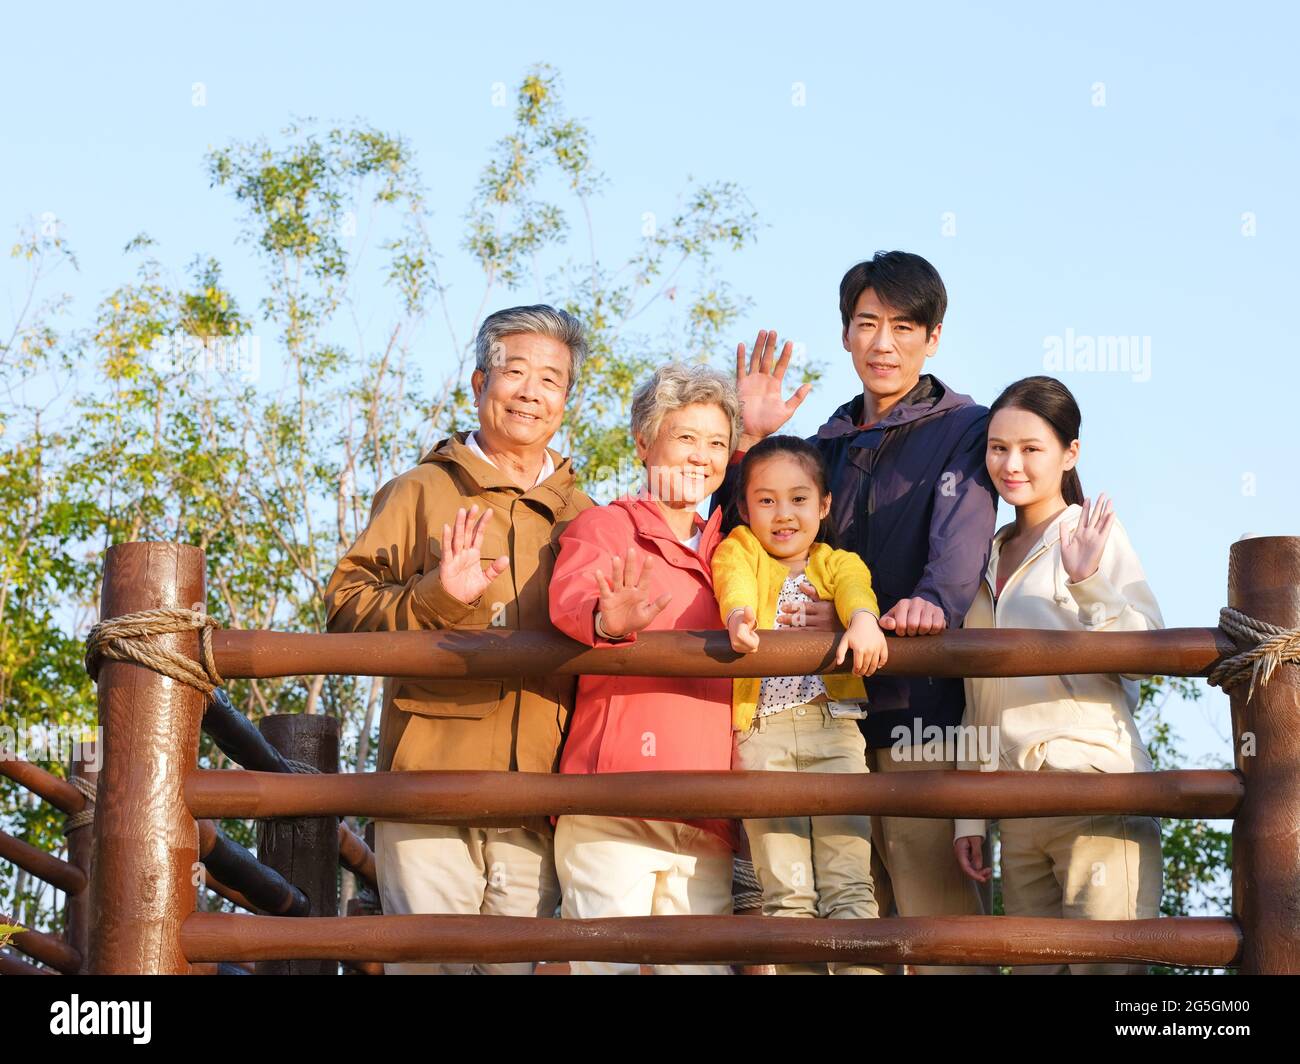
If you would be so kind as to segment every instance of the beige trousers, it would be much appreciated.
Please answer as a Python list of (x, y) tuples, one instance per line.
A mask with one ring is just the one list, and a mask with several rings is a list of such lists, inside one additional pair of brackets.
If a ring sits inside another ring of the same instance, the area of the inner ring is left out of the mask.
[[(882, 817), (872, 817), (876, 862), (872, 869), (880, 912), (888, 916), (892, 905), (900, 916), (957, 915), (981, 915), (984, 911), (977, 884), (962, 873), (953, 854), (953, 819)], [(932, 746), (916, 746), (904, 749), (884, 748), (868, 751), (868, 761), (873, 772), (892, 772), (956, 770), (955, 760), (925, 760), (940, 751)], [(996, 967), (980, 965), (954, 966), (919, 965), (912, 969), (915, 974), (996, 974)]]
[[(1158, 917), (1162, 890), (1162, 859), (1159, 821), (1152, 817), (1112, 815), (1001, 819), (1001, 867), (1004, 908), (1007, 915), (1106, 920), (1148, 919)], [(1146, 974), (1146, 966), (1120, 963), (1014, 967), (1013, 974)]]
[[(751, 819), (744, 821), (753, 863), (763, 890), (763, 916), (870, 920), (879, 916), (871, 876), (871, 817), (867, 815), (828, 816)], [(742, 770), (829, 773), (866, 773), (865, 742), (855, 719), (833, 718), (823, 703), (813, 703), (756, 718), (749, 731), (734, 734), (733, 768)], [(778, 964), (777, 974), (827, 974), (827, 964)], [(861, 964), (832, 963), (832, 974), (883, 974), (883, 968)]]
[[(681, 822), (569, 814), (558, 819), (555, 838), (555, 861), (562, 893), (561, 916), (570, 919), (686, 914), (731, 915), (733, 850), (717, 836)], [(635, 963), (572, 961), (570, 974), (639, 974), (640, 966)], [(731, 974), (728, 965), (654, 965), (655, 974)]]
[[(380, 897), (385, 914), (444, 913), (553, 918), (560, 898), (549, 837), (523, 828), (506, 829), (377, 821), (375, 825), (376, 863)], [(385, 974), (532, 974), (533, 962), (489, 964), (385, 963)]]

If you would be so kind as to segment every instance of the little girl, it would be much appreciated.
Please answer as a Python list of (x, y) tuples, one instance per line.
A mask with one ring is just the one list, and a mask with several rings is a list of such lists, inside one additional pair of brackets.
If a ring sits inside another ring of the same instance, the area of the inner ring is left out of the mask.
[[(877, 623), (878, 607), (867, 567), (855, 553), (831, 548), (828, 515), (831, 503), (822, 456), (812, 445), (794, 436), (770, 436), (747, 452), (741, 467), (737, 497), (741, 523), (717, 549), (712, 561), (715, 594), (735, 652), (748, 653), (759, 648), (758, 628), (790, 627), (777, 622), (778, 610), (809, 602), (799, 585), (806, 580), (823, 600), (832, 600), (847, 630), (837, 646), (836, 664), (853, 651), (853, 674), (736, 679), (733, 691), (734, 769), (754, 771), (866, 772), (865, 743), (858, 726), (866, 699), (860, 677), (872, 674), (887, 661), (886, 641)], [(745, 820), (744, 824), (762, 891), (764, 916), (872, 918), (879, 916), (871, 876), (871, 819), (868, 814)], [(834, 974), (879, 974), (880, 970), (866, 965), (831, 965)], [(826, 974), (826, 965), (782, 965), (784, 974)]]

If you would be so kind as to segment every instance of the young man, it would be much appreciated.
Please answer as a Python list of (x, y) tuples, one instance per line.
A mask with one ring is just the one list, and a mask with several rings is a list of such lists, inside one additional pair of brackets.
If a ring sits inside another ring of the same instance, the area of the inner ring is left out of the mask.
[[(834, 527), (842, 548), (855, 550), (869, 566), (882, 613), (880, 627), (897, 636), (925, 635), (960, 626), (984, 572), (995, 524), (997, 498), (984, 466), (988, 410), (922, 370), (938, 348), (947, 299), (943, 282), (931, 263), (915, 254), (891, 250), (852, 267), (840, 282), (841, 339), (862, 384), (862, 393), (835, 411), (812, 439), (827, 461)], [(876, 817), (873, 826), (874, 853), (883, 861), (888, 880), (875, 885), (883, 916), (891, 897), (900, 915), (979, 914), (983, 909), (974, 883), (962, 876), (952, 856), (951, 820)], [(960, 725), (965, 702), (961, 679), (879, 675), (865, 680), (869, 714), (860, 723), (867, 740), (869, 768), (877, 772), (955, 769), (954, 751), (923, 746), (917, 727)], [(785, 400), (782, 381), (793, 350), (788, 341), (776, 359), (776, 333), (760, 331), (748, 363), (744, 344), (737, 346), (737, 382), (743, 405), (744, 431), (730, 474), (714, 503), (727, 506), (734, 491), (735, 467), (746, 448), (783, 427), (812, 388), (805, 384)], [(833, 627), (831, 603), (809, 607), (802, 622), (809, 627)], [(953, 972), (954, 968), (922, 968), (921, 972)]]

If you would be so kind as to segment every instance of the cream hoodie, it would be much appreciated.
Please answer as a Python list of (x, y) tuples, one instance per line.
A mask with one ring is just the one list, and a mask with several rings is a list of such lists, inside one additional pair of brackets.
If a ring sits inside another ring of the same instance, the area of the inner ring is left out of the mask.
[[(1097, 674), (965, 679), (966, 706), (963, 726), (997, 727), (1000, 769), (1119, 772), (1152, 771), (1152, 762), (1132, 718), (1138, 704), (1141, 676)], [(1164, 628), (1163, 619), (1126, 532), (1117, 518), (1113, 521), (1097, 572), (1079, 583), (1071, 583), (1061, 560), (1060, 539), (1063, 528), (1076, 528), (1083, 508), (1071, 504), (1052, 522), (1007, 581), (995, 602), (993, 593), (1001, 547), (1015, 525), (1004, 526), (994, 538), (985, 576), (964, 622), (964, 628), (1047, 629), (1073, 631), (1146, 631)], [(955, 820), (955, 837), (985, 834), (985, 820)], [(964, 762), (962, 769), (979, 769), (979, 762)]]

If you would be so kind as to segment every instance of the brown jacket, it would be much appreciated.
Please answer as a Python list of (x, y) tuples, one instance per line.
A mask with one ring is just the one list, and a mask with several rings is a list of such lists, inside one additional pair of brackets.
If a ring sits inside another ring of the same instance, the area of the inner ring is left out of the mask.
[[(571, 460), (552, 452), (555, 474), (526, 492), (468, 448), (464, 431), (437, 445), (413, 468), (384, 485), (374, 497), (369, 524), (338, 565), (325, 591), (328, 631), (382, 631), (420, 629), (492, 630), (497, 628), (551, 631), (548, 588), (561, 534), (575, 515), (594, 504), (576, 487)], [(575, 678), (551, 676), (509, 680), (386, 679), (377, 766), (380, 771), (433, 770), (555, 771), (575, 692)], [(481, 553), (484, 563), (509, 552), (511, 566), (472, 604), (463, 604), (444, 591), (438, 573), (442, 527), (454, 523), (457, 509), (474, 503), (494, 509)]]

